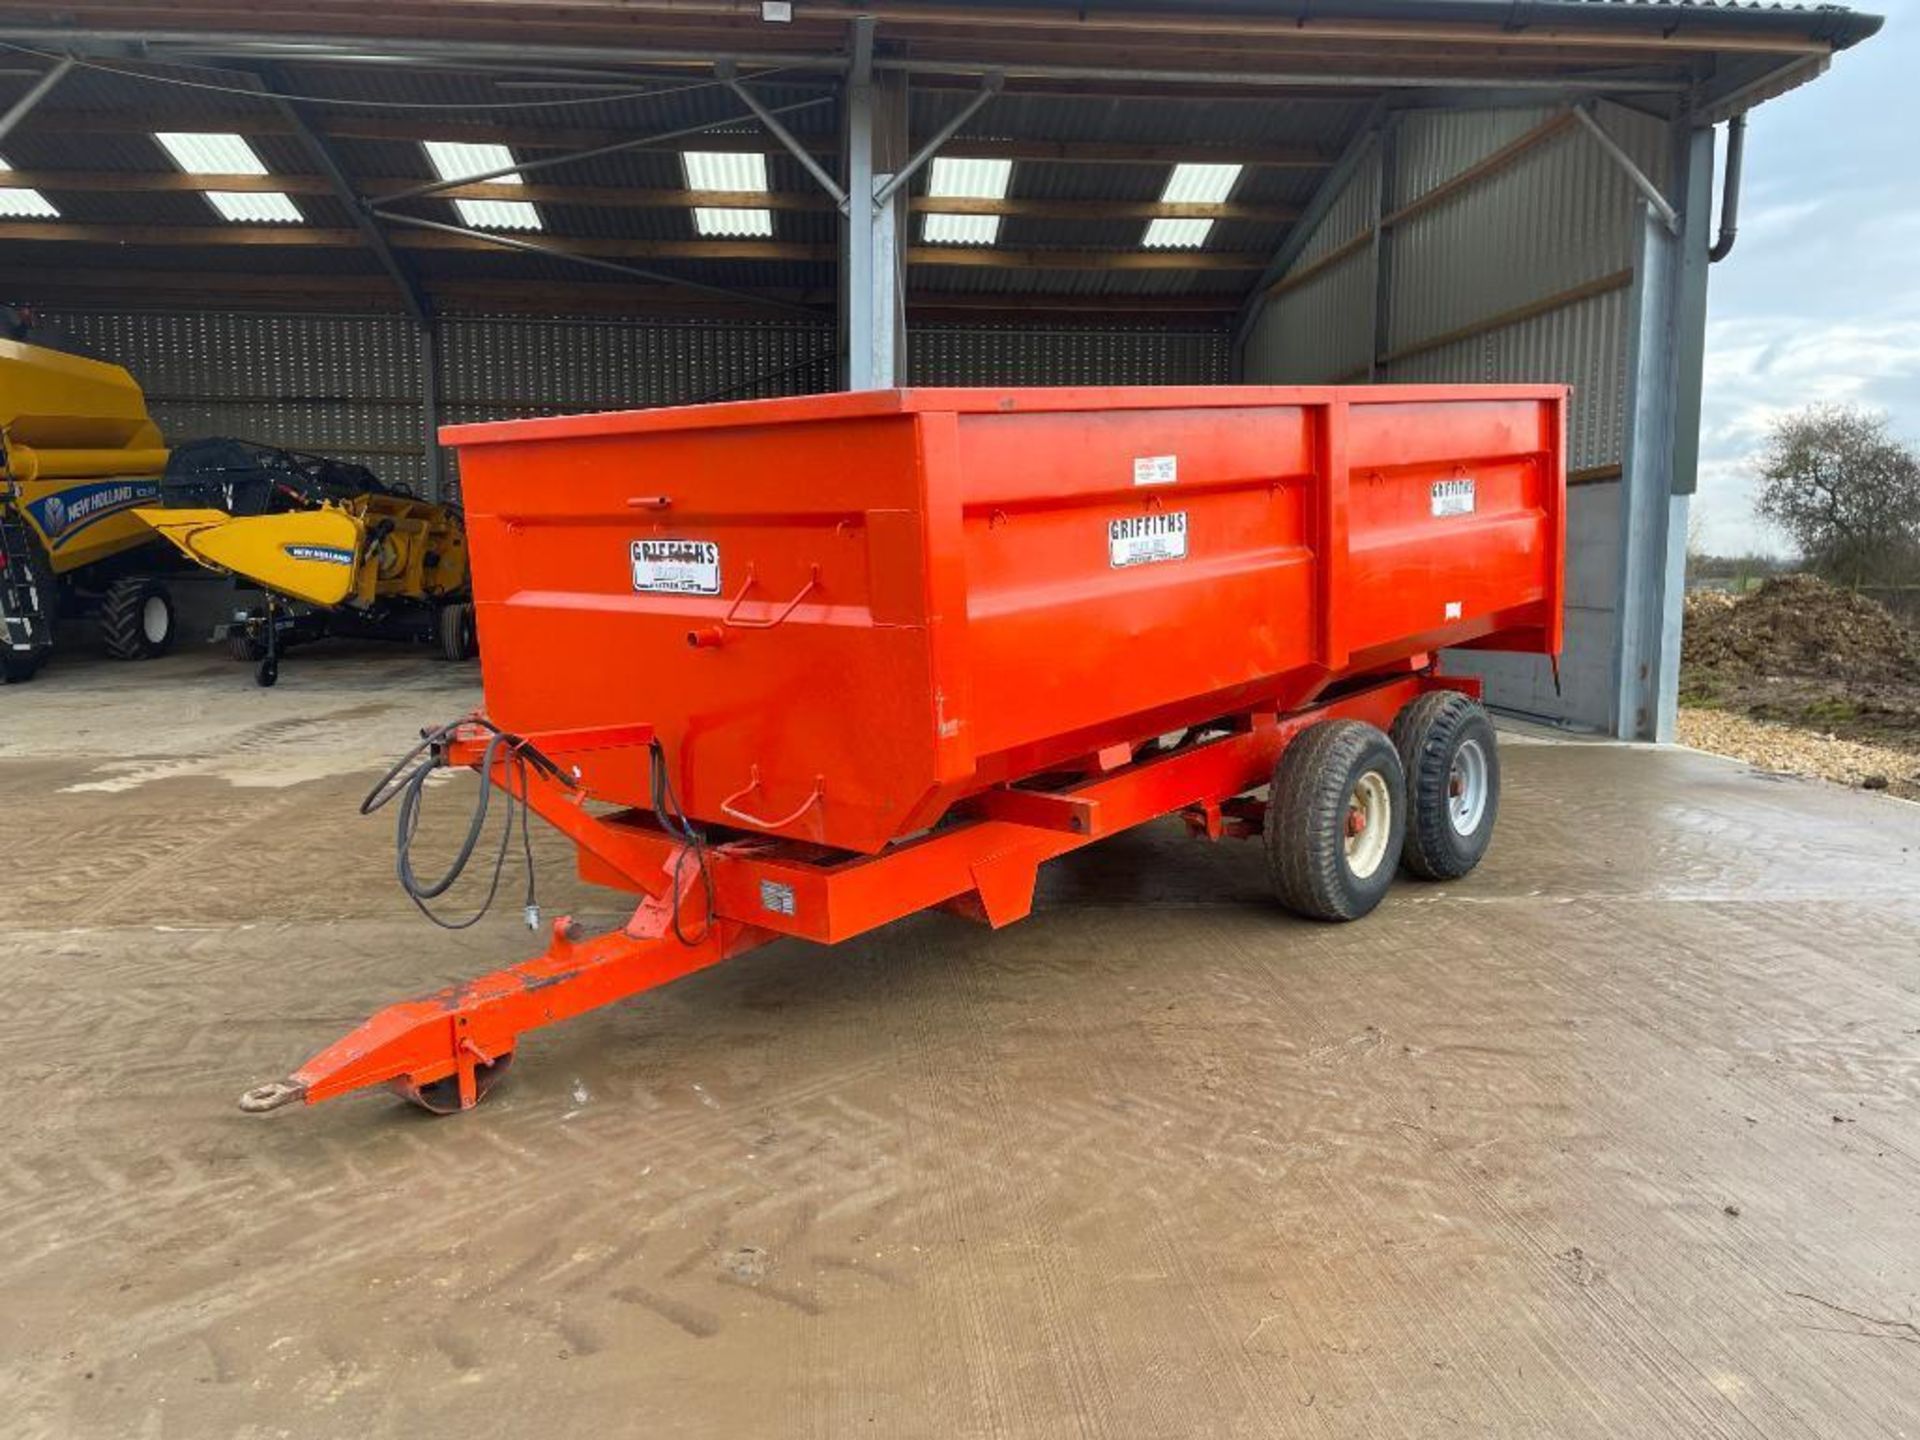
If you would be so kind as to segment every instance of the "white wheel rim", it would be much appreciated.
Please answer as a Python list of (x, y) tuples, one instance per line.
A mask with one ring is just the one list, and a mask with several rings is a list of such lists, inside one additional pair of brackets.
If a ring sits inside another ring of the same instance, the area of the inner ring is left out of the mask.
[(1486, 754), (1477, 740), (1467, 739), (1456, 751), (1449, 770), (1447, 808), (1449, 821), (1456, 834), (1469, 837), (1477, 830), (1484, 816), (1489, 792), (1488, 765)]
[(144, 601), (142, 609), (142, 628), (145, 639), (150, 643), (157, 644), (166, 638), (169, 626), (166, 602), (160, 596), (152, 595)]
[(1392, 811), (1391, 789), (1379, 771), (1368, 771), (1357, 780), (1348, 798), (1344, 841), (1346, 861), (1350, 872), (1357, 879), (1368, 879), (1377, 871), (1384, 860), (1391, 831)]

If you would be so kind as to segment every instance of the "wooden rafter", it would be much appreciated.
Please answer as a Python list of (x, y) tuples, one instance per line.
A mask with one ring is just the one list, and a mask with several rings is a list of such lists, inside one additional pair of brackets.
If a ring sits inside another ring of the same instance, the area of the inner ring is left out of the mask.
[[(803, 212), (831, 212), (835, 207), (827, 197), (810, 192), (764, 193), (537, 184), (474, 184), (438, 192), (437, 199), (522, 200), (536, 203), (629, 209), (756, 208)], [(1278, 224), (1297, 219), (1298, 207), (1231, 203), (1210, 204), (1145, 201), (1106, 201), (914, 196), (910, 204), (918, 212), (1097, 221), (1167, 218), (1194, 218)], [(326, 195), (331, 190), (323, 176), (289, 174), (189, 175), (172, 172), (90, 172), (0, 171), (0, 189), (29, 188), (48, 193), (121, 193), (281, 192), (296, 195)], [(415, 181), (385, 180), (366, 183), (364, 192), (375, 200), (414, 186)]]
[[(364, 243), (355, 229), (296, 225), (122, 226), (33, 220), (0, 222), (0, 242), (215, 249), (353, 249)], [(1259, 270), (1266, 262), (1257, 254), (1195, 250), (1080, 251), (923, 245), (906, 249), (908, 264), (938, 267), (1085, 270)], [(556, 252), (610, 259), (734, 260), (831, 262), (837, 257), (834, 245), (721, 237), (681, 240), (599, 237), (583, 238), (514, 232), (507, 239), (532, 238)], [(433, 231), (405, 231), (391, 237), (396, 250), (494, 253), (500, 249), (481, 236)]]
[[(1316, 147), (1272, 144), (1162, 144), (999, 139), (959, 136), (948, 142), (941, 152), (958, 158), (1007, 158), (1095, 164), (1172, 164), (1185, 159), (1277, 168), (1319, 168), (1331, 162), (1327, 152)], [(508, 144), (518, 151), (588, 149), (621, 137), (617, 130), (549, 127), (486, 122), (326, 113), (320, 122), (325, 132), (335, 139), (401, 142), (435, 140)], [(266, 112), (155, 111), (128, 108), (105, 112), (40, 112), (31, 123), (46, 132), (70, 134), (149, 134), (157, 130), (213, 130), (255, 135), (288, 134), (285, 124)], [(650, 152), (671, 155), (684, 148), (745, 153), (778, 152), (779, 146), (755, 127), (741, 133), (713, 132)], [(839, 146), (835, 136), (800, 133), (795, 137), (817, 154), (833, 155)]]
[[(10, 271), (0, 267), (0, 288), (44, 300), (136, 306), (193, 302), (273, 307), (392, 310), (398, 300), (363, 276), (237, 271), (217, 272), (120, 268), (36, 267)], [(669, 287), (612, 282), (497, 279), (427, 278), (424, 283), (438, 305), (459, 308), (504, 308), (524, 313), (584, 311), (603, 315), (616, 308), (641, 316), (658, 310), (707, 314), (751, 311)], [(924, 315), (981, 316), (1010, 319), (1056, 316), (1099, 322), (1112, 320), (1218, 324), (1238, 304), (1235, 295), (1093, 295), (1073, 293), (1025, 293), (1015, 296), (918, 290), (908, 294), (909, 309)], [(831, 296), (791, 290), (774, 292), (778, 298), (804, 304), (821, 302)]]

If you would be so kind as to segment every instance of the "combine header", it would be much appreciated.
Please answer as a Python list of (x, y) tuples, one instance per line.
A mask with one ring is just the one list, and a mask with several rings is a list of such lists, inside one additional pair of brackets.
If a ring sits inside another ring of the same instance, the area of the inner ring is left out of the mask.
[(257, 663), (256, 680), (265, 687), (277, 682), (280, 650), (332, 634), (437, 644), (448, 659), (470, 658), (475, 642), (464, 531), (457, 511), (385, 485), (363, 466), (230, 439), (212, 439), (180, 446), (170, 456), (161, 490), (162, 506), (138, 509), (138, 518), (197, 564), (262, 589), (263, 603), (238, 614), (225, 632), (233, 658)]
[(1041, 864), (1133, 826), (1177, 814), (1197, 836), (1261, 838), (1278, 900), (1307, 918), (1350, 921), (1378, 905), (1398, 868), (1436, 879), (1465, 875), (1485, 852), (1498, 808), (1499, 757), (1473, 681), (1442, 674), (1436, 654), (1449, 646), (1559, 653), (1563, 586), (1563, 386), (893, 391), (456, 427), (473, 550), (485, 689), (485, 711), (426, 736), (413, 769), (369, 803), (398, 795), (402, 883), (422, 905), (452, 882), (420, 883), (406, 858), (426, 778), (437, 766), (468, 766), (506, 793), (508, 831), (521, 802), (573, 839), (584, 878), (640, 897), (628, 924), (594, 937), (562, 917), (541, 957), (381, 1013), (241, 1105), (259, 1111), (386, 1083), (434, 1111), (471, 1107), (501, 1077), (526, 1031), (632, 995), (784, 936), (830, 945), (932, 906), (1002, 927), (1029, 914)]

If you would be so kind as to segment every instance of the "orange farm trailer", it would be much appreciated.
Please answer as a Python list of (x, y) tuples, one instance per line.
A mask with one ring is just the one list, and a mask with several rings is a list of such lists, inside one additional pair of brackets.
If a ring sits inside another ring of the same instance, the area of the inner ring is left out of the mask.
[[(1498, 760), (1474, 680), (1440, 673), (1443, 646), (1559, 654), (1564, 581), (1565, 387), (1555, 386), (888, 390), (456, 427), (486, 693), (483, 711), (426, 735), (414, 778), (439, 765), (470, 766), (505, 793), (509, 827), (520, 802), (574, 840), (583, 878), (640, 897), (628, 924), (592, 937), (562, 917), (541, 956), (463, 985), (391, 1007), (241, 1104), (257, 1111), (387, 1083), (432, 1110), (470, 1108), (503, 1073), (524, 1032), (641, 992), (783, 936), (830, 945), (932, 906), (1001, 926), (1028, 915), (1041, 863), (1157, 817), (1179, 814), (1197, 836), (1263, 837), (1280, 901), (1314, 919), (1356, 919), (1377, 904), (1396, 870), (1453, 878), (1478, 863), (1497, 810)], [(416, 899), (438, 892), (412, 878), (405, 851), (418, 811), (401, 804), (401, 878)]]

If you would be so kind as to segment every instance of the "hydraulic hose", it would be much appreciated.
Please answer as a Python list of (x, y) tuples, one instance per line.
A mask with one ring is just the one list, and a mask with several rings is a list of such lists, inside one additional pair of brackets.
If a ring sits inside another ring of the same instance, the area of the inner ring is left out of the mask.
[[(531, 849), (527, 765), (531, 748), (526, 742), (482, 721), (491, 732), (480, 768), (481, 786), (463, 840), (445, 871), (430, 883), (422, 883), (413, 867), (412, 850), (421, 819), (425, 786), (434, 771), (445, 767), (444, 750), (456, 727), (447, 725), (424, 733), (421, 741), (389, 769), (361, 802), (360, 813), (368, 816), (396, 801), (396, 877), (411, 902), (432, 922), (443, 929), (462, 930), (477, 924), (491, 910), (504, 875), (517, 816), (526, 870), (525, 912), (530, 928), (538, 927), (535, 866)], [(478, 908), (464, 919), (451, 920), (435, 912), (428, 902), (447, 893), (464, 873), (480, 845), (489, 812), (493, 769), (506, 751), (505, 773), (520, 780), (517, 798), (510, 782), (501, 786), (505, 796), (505, 818), (488, 888)]]

